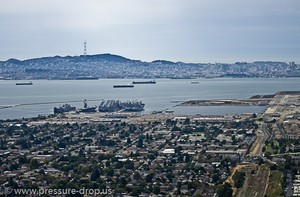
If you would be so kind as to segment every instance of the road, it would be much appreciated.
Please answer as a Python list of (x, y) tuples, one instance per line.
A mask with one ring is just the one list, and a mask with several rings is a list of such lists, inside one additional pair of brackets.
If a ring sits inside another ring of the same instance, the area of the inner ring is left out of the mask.
[(257, 137), (250, 150), (249, 156), (258, 156), (263, 157), (262, 153), (262, 149), (264, 145), (266, 140), (269, 139), (270, 135), (267, 129), (267, 125), (264, 123), (259, 123), (258, 126), (258, 128), (256, 132)]
[(287, 188), (286, 186), (285, 192), (285, 196), (287, 197), (291, 197), (293, 194), (293, 188), (292, 190), (293, 185), (292, 176), (290, 171), (287, 172), (286, 182)]

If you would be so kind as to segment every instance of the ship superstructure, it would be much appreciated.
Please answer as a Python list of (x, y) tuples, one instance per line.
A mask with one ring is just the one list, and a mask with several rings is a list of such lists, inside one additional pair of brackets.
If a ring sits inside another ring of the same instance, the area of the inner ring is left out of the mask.
[(72, 107), (72, 106), (68, 104), (64, 104), (63, 106), (59, 107), (54, 107), (54, 114), (58, 114), (72, 111), (76, 111), (76, 107)]

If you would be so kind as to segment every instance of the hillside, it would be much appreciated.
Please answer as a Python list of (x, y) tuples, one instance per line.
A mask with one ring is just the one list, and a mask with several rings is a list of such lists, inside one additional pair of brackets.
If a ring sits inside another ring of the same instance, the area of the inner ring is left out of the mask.
[(175, 78), (173, 79), (186, 78), (213, 77), (296, 77), (300, 76), (300, 65), (288, 64), (283, 62), (259, 61), (251, 63), (243, 62), (238, 62), (234, 64), (225, 64), (220, 63), (216, 64), (193, 63), (175, 62), (164, 60), (157, 60), (150, 62), (145, 62), (138, 60), (132, 60), (118, 55), (108, 54), (97, 54), (95, 55), (67, 56), (65, 57), (58, 56), (50, 57), (44, 57), (25, 60), (9, 59), (10, 60), (0, 62), (0, 78), (5, 79), (71, 79), (91, 77), (94, 78)]

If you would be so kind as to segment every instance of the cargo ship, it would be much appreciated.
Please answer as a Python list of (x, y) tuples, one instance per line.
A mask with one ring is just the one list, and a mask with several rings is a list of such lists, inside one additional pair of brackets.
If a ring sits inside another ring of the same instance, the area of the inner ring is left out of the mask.
[(129, 101), (122, 103), (122, 107), (124, 111), (132, 112), (136, 112), (143, 111), (144, 109), (145, 104), (141, 101), (137, 102), (139, 101)]
[(135, 86), (130, 84), (128, 85), (113, 85), (113, 88), (132, 88)]
[(152, 80), (153, 81), (133, 81), (132, 84), (156, 84), (156, 81)]
[(20, 82), (16, 83), (16, 85), (33, 85), (33, 83), (31, 82)]
[(54, 114), (61, 114), (66, 112), (75, 111), (76, 111), (76, 107), (72, 107), (72, 106), (68, 104), (64, 104), (63, 106), (59, 107), (54, 107)]
[(122, 109), (121, 104), (122, 103), (118, 100), (104, 100), (106, 101), (102, 101), (99, 106), (98, 108), (99, 112), (111, 112), (118, 111)]
[(96, 110), (97, 106), (93, 107), (88, 107), (86, 99), (82, 102), (84, 103), (84, 108), (79, 109), (79, 112), (86, 112), (84, 113), (89, 112), (87, 113), (92, 112), (96, 112)]
[(105, 100), (107, 101), (102, 101), (98, 108), (99, 112), (112, 112), (121, 111), (136, 112), (143, 111), (144, 109), (145, 104), (143, 102), (139, 101), (130, 101), (122, 102), (119, 100)]

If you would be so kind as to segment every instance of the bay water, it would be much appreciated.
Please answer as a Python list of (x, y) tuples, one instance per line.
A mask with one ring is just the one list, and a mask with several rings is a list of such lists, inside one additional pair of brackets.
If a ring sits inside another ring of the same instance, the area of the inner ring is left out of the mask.
[(154, 111), (159, 111), (167, 109), (175, 112), (175, 114), (192, 114), (215, 115), (250, 113), (256, 112), (258, 113), (263, 112), (264, 107), (254, 106), (203, 106), (193, 107), (189, 106), (179, 107), (174, 107), (178, 102), (196, 99), (245, 99), (258, 94), (272, 94), (278, 91), (300, 91), (300, 78), (213, 78), (207, 79), (200, 79), (156, 79), (157, 84), (137, 84), (132, 88), (113, 88), (113, 85), (126, 84), (130, 84), (134, 81), (146, 81), (149, 79), (110, 79), (88, 80), (33, 80), (33, 85), (25, 86), (16, 85), (17, 82), (27, 82), (31, 81), (0, 80), (0, 119), (11, 119), (27, 117), (35, 117), (39, 115), (47, 115), (53, 113), (53, 108), (68, 103), (79, 108), (84, 106), (82, 102), (84, 99), (88, 100), (88, 105), (91, 106), (99, 105), (102, 99), (136, 100), (145, 102), (145, 111), (142, 113), (148, 113)]

